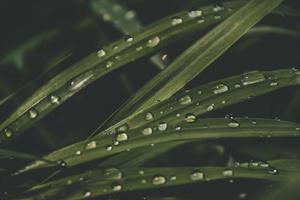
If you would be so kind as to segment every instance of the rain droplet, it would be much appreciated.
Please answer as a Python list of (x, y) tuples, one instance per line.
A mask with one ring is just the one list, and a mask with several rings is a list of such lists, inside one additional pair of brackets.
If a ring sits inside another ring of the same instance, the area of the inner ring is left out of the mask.
[(258, 71), (250, 71), (252, 72), (248, 72), (242, 75), (241, 81), (242, 85), (247, 86), (245, 85), (249, 85), (257, 83), (264, 81), (266, 80), (264, 79), (266, 79), (264, 74)]
[(108, 68), (112, 67), (113, 63), (112, 61), (108, 61), (106, 64), (106, 68)]
[(144, 128), (142, 132), (143, 135), (151, 135), (153, 132), (152, 128), (148, 127), (146, 128)]
[(166, 183), (166, 178), (165, 177), (160, 175), (156, 175), (156, 177), (155, 175), (152, 181), (153, 184), (156, 185), (161, 185)]
[(270, 86), (277, 86), (278, 84), (278, 82), (274, 81), (273, 80), (270, 84)]
[(107, 145), (109, 146), (106, 146), (106, 150), (108, 151), (112, 151), (113, 147), (111, 145)]
[(202, 16), (202, 14), (203, 14), (201, 10), (197, 9), (193, 9), (189, 11), (188, 14), (189, 17), (193, 18)]
[(214, 104), (212, 104), (207, 107), (207, 111), (212, 111), (214, 108)]
[(71, 91), (79, 90), (80, 89), (87, 85), (89, 81), (90, 82), (93, 79), (94, 75), (92, 71), (87, 72), (83, 73), (82, 74), (76, 77), (69, 82), (68, 90), (69, 89)]
[(144, 175), (145, 172), (143, 170), (139, 170), (138, 173), (140, 175)]
[(273, 175), (277, 175), (278, 174), (278, 170), (276, 168), (272, 167), (268, 167), (268, 173)]
[(176, 181), (177, 179), (178, 178), (174, 175), (173, 174), (170, 178), (170, 181)]
[(29, 110), (27, 114), (28, 118), (33, 119), (37, 118), (39, 113), (38, 112), (35, 108), (33, 108)]
[(200, 171), (196, 170), (198, 171), (193, 171), (190, 176), (190, 177), (192, 181), (196, 181), (203, 180), (205, 177), (204, 173)]
[(84, 193), (83, 197), (86, 198), (91, 196), (93, 194), (89, 191), (88, 191)]
[(134, 38), (130, 35), (126, 35), (125, 37), (124, 35), (124, 40), (127, 42), (132, 42)]
[(188, 95), (186, 95), (184, 96), (180, 98), (179, 98), (178, 102), (182, 105), (190, 104), (192, 102), (192, 98)]
[(59, 104), (60, 102), (60, 97), (53, 94), (52, 95), (51, 94), (49, 98), (51, 103), (54, 104)]
[(61, 160), (57, 161), (57, 164), (61, 167), (66, 167), (67, 165), (67, 164), (64, 160)]
[(192, 114), (193, 113), (188, 113), (187, 115), (186, 113), (185, 120), (186, 122), (191, 123), (195, 122), (197, 119), (196, 115)]
[(116, 128), (116, 132), (124, 132), (128, 130), (129, 128), (128, 124), (126, 123)]
[(93, 140), (93, 141), (88, 142), (85, 147), (86, 150), (93, 149), (97, 147), (97, 142)]
[(106, 51), (102, 49), (101, 49), (97, 51), (97, 56), (100, 58), (104, 57), (106, 55)]
[(104, 173), (103, 173), (106, 180), (118, 180), (122, 179), (123, 175), (121, 171), (119, 169), (115, 168), (108, 168), (104, 170)]
[(174, 18), (173, 16), (171, 23), (173, 26), (183, 23), (183, 22), (182, 18), (175, 16)]
[(74, 153), (77, 155), (81, 155), (81, 151), (79, 150)]
[(220, 12), (218, 11), (224, 10), (224, 6), (221, 4), (216, 4), (213, 9), (214, 12)]
[(238, 121), (234, 120), (230, 120), (230, 122), (228, 124), (229, 127), (234, 128), (241, 126), (240, 125)]
[(181, 126), (177, 125), (175, 128), (176, 131), (180, 131), (182, 129)]
[(221, 84), (216, 85), (213, 90), (214, 94), (218, 94), (223, 93), (227, 91), (229, 90), (227, 89), (229, 89), (227, 85), (221, 83)]
[(228, 177), (233, 176), (233, 170), (229, 169), (225, 169), (222, 173), (224, 177), (225, 176)]
[(7, 138), (11, 138), (13, 135), (13, 131), (11, 129), (7, 128), (5, 129), (4, 129), (3, 133), (6, 139)]
[(201, 24), (205, 22), (204, 18), (200, 18), (197, 22), (199, 24)]
[(140, 51), (144, 48), (141, 46), (137, 47), (136, 46), (136, 51)]
[(147, 121), (148, 121), (152, 120), (154, 116), (153, 115), (152, 113), (148, 112), (147, 114), (146, 112), (145, 119)]
[(114, 184), (113, 186), (112, 184), (112, 190), (115, 191), (121, 191), (122, 189), (122, 185), (118, 184)]
[(163, 131), (167, 130), (167, 126), (168, 127), (166, 122), (161, 122), (160, 124), (159, 122), (158, 129), (159, 131)]
[(148, 40), (146, 46), (152, 48), (157, 46), (160, 42), (160, 38), (157, 36), (154, 37)]
[(116, 134), (116, 141), (120, 142), (128, 140), (128, 136), (127, 133), (123, 132)]

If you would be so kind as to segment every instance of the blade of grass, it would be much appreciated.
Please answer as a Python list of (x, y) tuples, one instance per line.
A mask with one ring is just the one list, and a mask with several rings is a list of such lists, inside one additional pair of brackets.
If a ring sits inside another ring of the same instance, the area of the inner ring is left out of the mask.
[(26, 193), (17, 197), (20, 199), (32, 199), (44, 196), (52, 197), (64, 193), (64, 191), (72, 190), (72, 193), (66, 196), (60, 196), (60, 198), (69, 199), (81, 199), (84, 197), (95, 197), (127, 191), (133, 191), (145, 189), (168, 187), (179, 185), (202, 183), (204, 182), (223, 179), (239, 179), (241, 178), (273, 181), (282, 183), (288, 181), (291, 175), (299, 174), (300, 160), (274, 160), (276, 161), (263, 162), (253, 166), (252, 163), (243, 163), (234, 167), (184, 167), (172, 168), (168, 167), (158, 168), (113, 168), (99, 169), (68, 177), (47, 183), (33, 188), (26, 192)]

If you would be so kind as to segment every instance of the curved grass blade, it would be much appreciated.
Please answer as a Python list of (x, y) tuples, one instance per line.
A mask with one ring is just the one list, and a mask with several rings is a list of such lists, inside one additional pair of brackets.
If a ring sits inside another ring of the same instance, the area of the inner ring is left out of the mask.
[[(114, 42), (95, 53), (91, 54), (67, 69), (50, 80), (44, 85), (37, 90), (16, 110), (0, 125), (1, 134), (0, 139), (0, 143), (10, 141), (15, 137), (23, 132), (27, 128), (34, 124), (65, 101), (91, 83), (108, 73), (137, 59), (141, 57), (156, 51), (171, 42), (176, 38), (181, 37), (185, 35), (211, 26), (223, 20), (221, 19), (215, 19), (212, 5), (201, 8), (205, 22), (203, 23), (201, 16), (191, 17), (184, 11), (176, 14), (176, 16), (182, 19), (183, 23), (174, 25), (172, 17), (168, 17), (150, 25), (145, 28), (139, 33), (132, 35), (132, 38), (127, 38)], [(226, 4), (230, 9), (225, 9), (217, 13), (224, 18), (230, 16), (233, 10), (243, 5), (238, 1), (233, 1)], [(8, 130), (12, 132), (11, 137), (7, 138), (5, 132)]]
[[(53, 161), (63, 161), (65, 166), (71, 167), (80, 164), (93, 160), (102, 158), (117, 154), (125, 151), (141, 147), (169, 142), (190, 140), (188, 141), (228, 138), (264, 138), (287, 137), (300, 137), (300, 124), (291, 122), (266, 119), (246, 118), (229, 119), (219, 118), (214, 119), (202, 119), (197, 122), (182, 122), (174, 126), (167, 126), (167, 128), (155, 127), (151, 128), (151, 132), (148, 132), (150, 129), (139, 128), (131, 130), (126, 133), (122, 132), (116, 135), (110, 135), (97, 139), (93, 138), (85, 143), (80, 142), (56, 151), (55, 151), (43, 158)], [(38, 168), (49, 167), (49, 165), (45, 163), (33, 163), (18, 171), (17, 174)]]
[(157, 75), (138, 91), (123, 107), (115, 117), (114, 123), (128, 116), (128, 113), (138, 113), (170, 97), (201, 72), (220, 56), (246, 33), (253, 26), (282, 2), (282, 0), (267, 0), (269, 1), (252, 0), (215, 28), (212, 30), (184, 52), (175, 60), (171, 64), (168, 68)]
[[(202, 183), (215, 180), (226, 179), (238, 179), (242, 178), (264, 180), (280, 182), (284, 182), (288, 181), (289, 177), (299, 173), (300, 164), (299, 160), (274, 160), (276, 161), (261, 162), (256, 165), (249, 163), (243, 163), (233, 167), (178, 167), (172, 168), (168, 167), (156, 168), (106, 168), (87, 172), (64, 178), (35, 187), (23, 194), (24, 198), (20, 195), (18, 199), (32, 199), (45, 196), (50, 197), (58, 197), (66, 199), (78, 199), (95, 197), (109, 194), (113, 194), (126, 191), (132, 191), (155, 188), (170, 187), (178, 185)], [(72, 189), (72, 193), (66, 196), (61, 196), (64, 192)]]

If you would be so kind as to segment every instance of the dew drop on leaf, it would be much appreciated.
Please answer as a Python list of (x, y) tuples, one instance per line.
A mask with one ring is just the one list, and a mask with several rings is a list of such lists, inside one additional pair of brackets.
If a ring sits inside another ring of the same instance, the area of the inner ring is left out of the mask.
[(222, 173), (224, 177), (225, 176), (228, 177), (233, 176), (233, 170), (229, 169), (225, 169)]
[(213, 8), (214, 13), (215, 12), (220, 12), (218, 11), (224, 10), (224, 6), (220, 4), (216, 4)]
[(112, 151), (113, 147), (111, 145), (107, 145), (106, 148), (107, 151)]
[(188, 95), (186, 95), (178, 99), (178, 102), (182, 105), (190, 104), (192, 102), (192, 98)]
[(202, 14), (203, 14), (201, 10), (197, 9), (193, 9), (189, 11), (188, 14), (189, 17), (193, 18), (202, 16)]
[(268, 169), (267, 169), (269, 174), (276, 175), (278, 174), (278, 170), (276, 168), (272, 167), (268, 167)]
[(193, 113), (188, 113), (187, 115), (186, 113), (185, 120), (186, 122), (191, 123), (195, 122), (197, 119), (196, 115), (192, 114)]
[(102, 49), (101, 49), (97, 51), (97, 56), (100, 58), (104, 57), (106, 55), (106, 51)]
[(197, 171), (193, 171), (190, 175), (190, 177), (192, 181), (196, 181), (203, 180), (205, 177), (204, 173), (200, 171), (196, 170)]
[(87, 85), (88, 82), (91, 81), (91, 80), (94, 76), (93, 72), (89, 71), (89, 72), (84, 73), (76, 77), (69, 82), (68, 89), (71, 91), (79, 90), (80, 89)]
[(124, 40), (127, 42), (132, 42), (134, 38), (130, 35), (126, 35), (125, 37), (124, 35)]
[(228, 126), (228, 127), (235, 128), (240, 126), (239, 122), (235, 120), (233, 120), (233, 119), (229, 121)]
[(28, 112), (27, 114), (28, 118), (33, 119), (37, 118), (39, 114), (37, 110), (35, 108), (31, 108)]
[(52, 94), (52, 96), (51, 94), (49, 98), (51, 103), (54, 104), (59, 104), (60, 102), (60, 97), (56, 95)]
[(154, 185), (161, 185), (166, 183), (166, 178), (164, 176), (160, 175), (157, 175), (153, 177), (152, 182)]
[(157, 36), (154, 37), (148, 40), (146, 46), (152, 48), (157, 46), (160, 42), (160, 38)]
[(84, 193), (83, 197), (86, 198), (90, 197), (92, 194), (90, 191), (88, 191)]
[(112, 190), (115, 191), (121, 191), (122, 189), (122, 185), (118, 184), (114, 184), (113, 186), (112, 184)]
[(147, 127), (143, 129), (142, 134), (145, 135), (151, 135), (153, 132), (152, 128), (148, 127)]
[(4, 128), (3, 134), (5, 138), (11, 138), (13, 135), (13, 131), (11, 129), (7, 128), (5, 130)]
[(270, 84), (270, 86), (277, 86), (278, 84), (278, 82), (274, 81), (273, 80)]
[(167, 130), (167, 126), (168, 127), (166, 122), (161, 122), (160, 124), (159, 122), (158, 129), (159, 131), (163, 131)]
[(221, 84), (216, 85), (213, 90), (214, 94), (218, 94), (223, 93), (228, 91), (228, 86), (224, 84), (221, 83)]
[(146, 112), (145, 119), (147, 121), (148, 121), (152, 120), (154, 116), (153, 115), (152, 113), (148, 112), (147, 114)]
[(93, 149), (97, 147), (97, 142), (93, 140), (93, 141), (88, 142), (85, 147), (86, 150)]
[(174, 18), (173, 16), (171, 23), (173, 26), (183, 23), (183, 19), (179, 17), (175, 16)]
[(128, 140), (128, 136), (127, 133), (123, 132), (119, 132), (121, 133), (117, 133), (115, 138), (116, 140), (116, 141), (120, 142)]
[(110, 180), (118, 180), (122, 179), (123, 175), (121, 171), (119, 169), (115, 168), (109, 168), (105, 169), (103, 174), (104, 174), (105, 179)]

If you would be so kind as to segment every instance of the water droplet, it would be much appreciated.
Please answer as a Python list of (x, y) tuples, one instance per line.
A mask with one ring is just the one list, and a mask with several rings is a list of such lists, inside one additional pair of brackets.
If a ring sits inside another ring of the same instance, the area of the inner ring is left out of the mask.
[(113, 147), (111, 145), (107, 145), (106, 148), (107, 151), (112, 151)]
[(277, 86), (278, 84), (278, 82), (274, 81), (273, 80), (270, 84), (270, 86)]
[(203, 14), (201, 10), (197, 9), (193, 9), (189, 11), (188, 14), (189, 17), (193, 18), (202, 16), (202, 14)]
[(168, 59), (168, 55), (166, 54), (164, 54), (161, 59), (163, 60), (161, 61), (166, 61)]
[(177, 112), (176, 117), (180, 117), (181, 115), (182, 114), (178, 113)]
[(116, 141), (120, 142), (128, 140), (128, 136), (127, 133), (123, 132), (119, 132), (121, 133), (117, 133), (116, 136)]
[(235, 120), (233, 120), (233, 119), (229, 121), (228, 126), (232, 128), (235, 128), (240, 126), (239, 122)]
[(214, 94), (218, 94), (223, 93), (227, 91), (229, 90), (227, 89), (229, 89), (227, 85), (221, 83), (221, 84), (216, 85), (213, 90)]
[(112, 190), (115, 191), (121, 191), (122, 189), (122, 185), (118, 184), (114, 184), (113, 186), (112, 184)]
[(51, 103), (54, 104), (59, 104), (60, 102), (60, 97), (53, 94), (52, 95), (51, 94), (49, 98)]
[(170, 178), (170, 181), (176, 181), (177, 179), (178, 178), (174, 175), (173, 174)]
[(139, 170), (138, 173), (140, 175), (144, 175), (145, 172), (143, 170)]
[(153, 115), (152, 113), (148, 112), (147, 114), (146, 112), (145, 119), (147, 121), (148, 121), (152, 120), (154, 116)]
[(108, 168), (104, 170), (104, 173), (103, 173), (106, 180), (118, 180), (122, 179), (123, 175), (121, 171), (119, 169), (115, 168)]
[(11, 138), (13, 135), (13, 131), (11, 129), (7, 128), (5, 130), (4, 128), (3, 134), (5, 138)]
[(97, 56), (100, 58), (104, 57), (106, 55), (106, 51), (102, 49), (101, 49), (97, 51)]
[(156, 175), (156, 177), (155, 175), (152, 181), (153, 184), (156, 185), (161, 185), (166, 183), (166, 178), (165, 177), (160, 175)]
[(260, 163), (259, 161), (259, 166), (263, 168), (271, 167), (270, 166), (270, 164), (266, 162), (261, 161)]
[(57, 164), (61, 167), (66, 167), (67, 165), (67, 164), (64, 160), (61, 160), (57, 161)]
[(175, 16), (174, 18), (173, 16), (171, 23), (173, 26), (183, 23), (183, 22), (182, 18)]
[(197, 22), (199, 24), (201, 24), (205, 22), (204, 18), (200, 18)]
[(190, 104), (192, 102), (192, 98), (188, 95), (186, 95), (184, 96), (180, 98), (179, 98), (178, 102), (182, 105)]
[(141, 181), (142, 184), (146, 184), (147, 182), (148, 181), (144, 179), (142, 180)]
[(276, 168), (272, 167), (268, 167), (268, 173), (273, 175), (277, 175), (278, 174), (278, 170)]
[(250, 72), (245, 73), (242, 75), (241, 82), (243, 86), (244, 84), (244, 86), (253, 84), (258, 83), (264, 81), (266, 80), (264, 79), (266, 79), (264, 74), (258, 71), (252, 71)]
[(195, 122), (197, 119), (197, 118), (194, 114), (190, 113), (188, 113), (187, 115), (186, 113), (185, 120), (186, 122), (191, 123)]
[(175, 125), (175, 130), (178, 131), (180, 131), (182, 129), (181, 126), (177, 125), (176, 127)]
[(33, 119), (37, 118), (39, 113), (38, 112), (35, 108), (33, 108), (29, 110), (27, 114), (28, 118)]
[(160, 124), (159, 122), (158, 129), (159, 131), (163, 131), (167, 130), (167, 126), (168, 127), (166, 122), (161, 122)]
[(153, 132), (152, 128), (148, 127), (146, 128), (144, 128), (142, 132), (143, 135), (151, 135)]
[(68, 89), (71, 91), (79, 90), (80, 89), (87, 85), (89, 81), (90, 82), (93, 79), (94, 75), (92, 71), (88, 71), (88, 72), (83, 73), (73, 79), (69, 82)]
[(112, 67), (113, 63), (112, 61), (108, 61), (106, 64), (106, 68), (108, 68)]
[(203, 180), (205, 177), (204, 173), (200, 171), (196, 170), (198, 171), (193, 171), (190, 176), (190, 177), (192, 181), (196, 181)]
[(213, 9), (214, 12), (220, 12), (218, 11), (224, 10), (224, 6), (221, 4), (216, 4)]
[(222, 173), (224, 177), (225, 176), (228, 177), (233, 176), (233, 170), (229, 169), (225, 169)]
[(202, 93), (202, 91), (200, 90), (196, 92), (198, 93), (196, 94), (201, 95)]
[(97, 142), (93, 140), (93, 141), (88, 142), (85, 147), (86, 151), (87, 150), (93, 149), (97, 147)]
[(214, 104), (212, 104), (207, 107), (207, 111), (212, 111), (214, 108)]
[(86, 198), (91, 196), (93, 194), (89, 191), (88, 191), (84, 193), (83, 197)]
[(126, 123), (116, 128), (116, 132), (123, 132), (128, 131), (129, 127), (130, 126)]
[(140, 51), (144, 48), (141, 46), (137, 47), (136, 46), (136, 51)]
[(240, 88), (242, 86), (238, 84), (235, 84), (234, 87), (236, 88)]
[(124, 35), (124, 40), (127, 42), (132, 42), (134, 38), (130, 35), (126, 35), (125, 37)]
[(79, 150), (74, 153), (77, 155), (81, 155), (81, 151)]
[(160, 42), (160, 38), (157, 36), (154, 37), (148, 40), (146, 46), (152, 48), (157, 46)]

